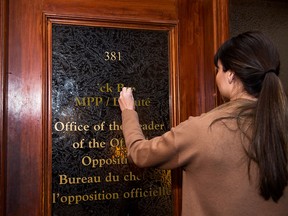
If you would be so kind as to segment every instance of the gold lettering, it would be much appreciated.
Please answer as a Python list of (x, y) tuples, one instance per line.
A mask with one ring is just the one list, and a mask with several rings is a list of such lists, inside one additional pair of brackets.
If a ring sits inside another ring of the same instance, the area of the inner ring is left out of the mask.
[(149, 188), (148, 190), (144, 190), (141, 188), (133, 188), (129, 191), (124, 192), (123, 197), (126, 198), (135, 198), (150, 197), (163, 196), (167, 196), (171, 195), (171, 190), (170, 188), (160, 187), (158, 188), (153, 188), (155, 189)]
[(120, 83), (121, 84), (117, 84), (117, 91), (118, 93), (121, 92), (121, 91), (124, 86), (124, 84)]
[(108, 84), (110, 83), (106, 83), (105, 85), (100, 87), (100, 92), (108, 92), (106, 93), (111, 92), (109, 93), (113, 92), (112, 87)]
[(101, 181), (101, 177), (99, 176), (80, 177), (69, 177), (66, 175), (59, 175), (59, 185), (63, 185), (70, 184), (70, 185), (75, 184), (83, 184), (100, 183)]
[(85, 166), (91, 166), (91, 168), (101, 168), (107, 166), (115, 165), (119, 165), (128, 164), (128, 159), (126, 158), (106, 158), (108, 159), (100, 158), (94, 159), (89, 156), (84, 156), (81, 161), (82, 165)]
[(105, 193), (105, 191), (103, 191), (99, 193), (96, 190), (95, 192), (91, 194), (77, 195), (60, 195), (58, 192), (57, 194), (55, 193), (52, 194), (52, 199), (53, 203), (59, 202), (62, 203), (70, 205), (74, 204), (78, 204), (82, 202), (92, 201), (105, 200), (119, 199), (119, 194), (117, 193)]
[(150, 124), (142, 124), (141, 126), (142, 130), (164, 130), (164, 124), (158, 124), (153, 121), (152, 120)]
[(145, 99), (135, 100), (135, 106), (142, 107), (149, 107), (151, 102), (149, 98), (147, 99)]
[(57, 122), (56, 124), (55, 122), (54, 129), (57, 131), (88, 131), (89, 129), (89, 125), (84, 125), (80, 124), (79, 126), (76, 122), (68, 122), (64, 124), (63, 122)]
[(109, 124), (109, 130), (111, 131), (118, 130), (122, 130), (122, 125), (117, 124), (114, 120), (113, 123)]
[(121, 52), (112, 51), (110, 52), (106, 51), (104, 54), (104, 60), (107, 61), (119, 61), (123, 60), (121, 58)]
[(101, 105), (103, 101), (102, 97), (76, 97), (75, 100), (75, 106), (97, 106)]
[(135, 175), (131, 172), (128, 173), (130, 174), (124, 175), (124, 181), (137, 181), (141, 180), (141, 178)]
[(91, 142), (90, 140), (88, 143), (90, 149), (91, 148), (95, 148), (93, 149), (97, 148), (100, 149), (101, 148), (105, 148), (106, 144), (104, 141), (99, 141), (101, 142), (95, 140), (97, 139), (93, 138)]

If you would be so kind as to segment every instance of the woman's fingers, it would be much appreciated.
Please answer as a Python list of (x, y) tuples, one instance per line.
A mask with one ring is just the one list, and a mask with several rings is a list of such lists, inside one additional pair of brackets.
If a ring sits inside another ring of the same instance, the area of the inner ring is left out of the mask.
[(126, 109), (134, 110), (135, 108), (134, 100), (132, 90), (132, 88), (128, 87), (123, 87), (121, 93), (120, 91), (120, 96), (118, 100), (119, 105), (121, 110), (122, 111)]

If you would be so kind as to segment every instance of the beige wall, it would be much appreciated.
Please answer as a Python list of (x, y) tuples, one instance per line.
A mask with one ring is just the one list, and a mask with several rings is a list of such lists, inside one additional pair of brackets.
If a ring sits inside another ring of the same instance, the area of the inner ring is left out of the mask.
[(278, 48), (280, 54), (281, 62), (281, 66), (280, 77), (284, 86), (287, 94), (288, 92), (288, 0), (230, 0), (229, 9), (230, 35), (233, 36), (245, 31), (252, 30), (259, 30), (263, 32), (269, 36), (274, 42)]

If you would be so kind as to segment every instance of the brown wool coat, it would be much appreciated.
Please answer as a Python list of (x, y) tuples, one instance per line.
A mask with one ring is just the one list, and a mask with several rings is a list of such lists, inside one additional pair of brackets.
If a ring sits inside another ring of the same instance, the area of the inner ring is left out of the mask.
[(247, 168), (247, 157), (244, 152), (243, 147), (250, 144), (244, 139), (242, 139), (236, 125), (235, 120), (218, 121), (218, 122), (209, 127), (213, 120), (222, 116), (226, 116), (235, 111), (235, 108), (244, 103), (248, 103), (248, 100), (238, 100), (221, 106), (207, 113), (197, 117), (191, 117), (161, 136), (146, 141), (140, 127), (137, 112), (130, 110), (123, 110), (122, 117), (123, 132), (128, 152), (128, 157), (137, 165), (141, 167), (156, 167), (166, 169), (173, 169), (179, 167), (183, 168), (183, 185), (182, 216), (288, 216), (288, 193), (287, 186), (283, 196), (277, 204), (270, 200), (266, 201), (259, 195), (257, 177), (257, 167), (252, 164), (251, 174), (249, 179)]

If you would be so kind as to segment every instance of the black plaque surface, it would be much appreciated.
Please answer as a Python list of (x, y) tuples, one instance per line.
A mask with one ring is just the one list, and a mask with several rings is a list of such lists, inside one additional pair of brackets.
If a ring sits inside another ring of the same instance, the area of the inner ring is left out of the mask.
[(172, 215), (171, 182), (171, 170), (147, 169), (137, 168), (126, 159), (126, 150), (121, 129), (121, 114), (118, 104), (118, 99), (122, 86), (129, 86), (134, 88), (134, 95), (136, 106), (145, 136), (149, 138), (162, 134), (169, 129), (169, 73), (168, 30), (143, 30), (52, 24), (52, 31), (52, 191), (52, 215), (83, 216), (89, 215), (110, 216), (149, 216), (167, 216)]

